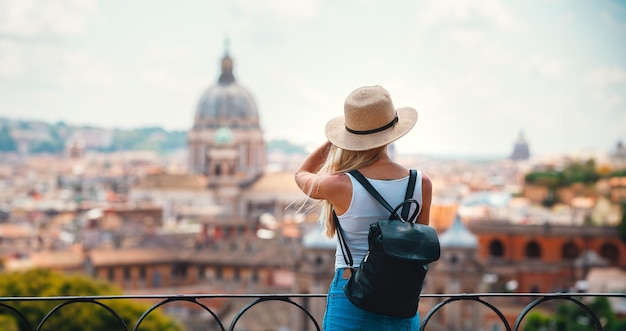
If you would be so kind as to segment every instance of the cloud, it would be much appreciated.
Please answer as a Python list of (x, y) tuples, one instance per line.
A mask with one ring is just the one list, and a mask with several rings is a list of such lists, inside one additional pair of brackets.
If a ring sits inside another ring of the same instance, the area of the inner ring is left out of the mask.
[(625, 8), (620, 6), (619, 4), (615, 4), (611, 9), (605, 9), (601, 11), (600, 17), (602, 21), (609, 26), (623, 32), (626, 31), (626, 22), (618, 18), (620, 12), (623, 13), (625, 12)]
[(440, 0), (436, 1), (426, 1), (423, 6), (418, 6), (417, 20), (419, 24), (432, 27), (453, 26), (482, 26), (487, 25), (494, 27), (512, 30), (518, 29), (521, 25), (520, 21), (504, 6), (502, 2), (495, 0)]
[(66, 87), (74, 85), (93, 84), (110, 86), (114, 81), (116, 69), (95, 55), (85, 50), (70, 50), (57, 43), (43, 42), (30, 43), (11, 39), (0, 39), (0, 82), (12, 82), (8, 85), (18, 82), (28, 85)]
[(172, 63), (197, 63), (201, 61), (200, 55), (196, 49), (188, 45), (182, 44), (164, 44), (158, 41), (151, 41), (145, 45), (136, 57), (143, 60), (132, 68), (133, 73), (142, 85), (147, 85), (162, 91), (167, 91), (186, 94), (190, 85), (196, 86), (200, 86), (206, 81), (205, 77), (198, 75), (197, 68), (189, 66), (173, 66)]
[(312, 20), (318, 16), (323, 0), (306, 0), (302, 1), (282, 0), (269, 0), (265, 1), (249, 0), (236, 0), (233, 3), (237, 10), (245, 14), (244, 16), (268, 17), (274, 20), (289, 21)]
[(563, 78), (566, 73), (567, 65), (565, 61), (555, 58), (551, 58), (547, 56), (542, 53), (535, 53), (530, 57), (529, 64), (534, 72), (538, 73), (543, 78), (558, 80)]
[[(64, 41), (86, 34), (89, 25), (99, 19), (99, 11), (95, 0), (71, 0), (49, 1), (25, 0), (0, 0), (0, 79), (5, 80), (20, 81), (27, 84), (48, 85), (78, 78), (79, 83), (83, 81), (80, 76), (92, 82), (93, 78), (88, 77), (96, 66), (92, 61), (85, 59), (86, 55), (84, 51), (73, 51), (69, 49)], [(86, 64), (83, 68), (75, 69), (82, 64)]]
[(62, 50), (59, 46), (49, 43), (33, 43), (23, 42), (12, 39), (0, 39), (0, 79), (20, 79), (32, 75), (39, 77), (40, 80), (49, 80), (60, 73), (58, 69), (63, 60)]
[(91, 21), (98, 18), (98, 8), (96, 0), (71, 0), (49, 1), (27, 0), (0, 0), (0, 34), (20, 38), (59, 37), (83, 35)]
[(601, 86), (622, 85), (626, 85), (626, 71), (622, 67), (618, 65), (612, 66), (605, 66), (599, 67), (589, 72), (587, 76), (588, 80), (592, 85)]
[(586, 75), (591, 97), (596, 110), (608, 113), (612, 113), (621, 110), (622, 119), (626, 121), (626, 104), (623, 96), (626, 95), (626, 72), (621, 66), (616, 65), (612, 66), (603, 66), (593, 69)]

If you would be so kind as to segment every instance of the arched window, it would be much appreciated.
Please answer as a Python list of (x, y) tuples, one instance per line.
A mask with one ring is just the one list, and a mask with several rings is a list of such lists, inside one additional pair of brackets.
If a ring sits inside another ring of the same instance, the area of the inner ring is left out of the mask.
[(108, 268), (107, 273), (108, 271), (107, 276), (108, 280), (112, 282), (115, 280), (115, 272), (114, 268)]
[(574, 242), (570, 241), (567, 241), (562, 247), (561, 251), (561, 255), (562, 259), (567, 260), (571, 260), (575, 259), (579, 256), (580, 252), (579, 248), (578, 247)]
[(241, 273), (239, 268), (234, 268), (233, 273), (233, 280), (236, 281), (240, 281), (241, 279)]
[(219, 164), (216, 164), (215, 170), (215, 174), (216, 176), (220, 176), (222, 173), (222, 168), (221, 164), (217, 163)]
[(139, 279), (143, 281), (146, 279), (147, 271), (145, 266), (140, 266), (139, 273)]
[(504, 257), (504, 246), (500, 240), (496, 239), (490, 242), (489, 247), (489, 256), (492, 257), (496, 258), (500, 258)]
[(610, 262), (610, 264), (614, 266), (618, 265), (620, 258), (620, 256), (618, 248), (614, 244), (610, 243), (604, 243), (600, 248), (600, 256), (606, 259)]
[(541, 258), (542, 252), (541, 253), (541, 248), (540, 246), (536, 241), (532, 240), (526, 244), (525, 251), (525, 256), (528, 258)]
[(155, 271), (152, 275), (152, 286), (153, 288), (157, 288), (161, 287), (162, 283), (161, 285), (162, 278), (161, 280), (161, 274), (159, 271)]
[(184, 279), (187, 277), (188, 265), (184, 263), (173, 263), (171, 267), (171, 277), (175, 279)]
[(124, 280), (128, 282), (129, 281), (131, 280), (131, 271), (130, 267), (126, 266), (125, 266), (123, 270), (123, 274)]

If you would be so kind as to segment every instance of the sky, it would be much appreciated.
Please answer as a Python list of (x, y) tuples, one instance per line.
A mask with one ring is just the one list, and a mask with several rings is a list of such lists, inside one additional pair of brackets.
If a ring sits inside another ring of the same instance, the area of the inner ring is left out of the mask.
[(115, 128), (159, 126), (169, 130), (190, 130), (200, 95), (217, 82), (226, 41), (234, 64), (234, 74), (238, 83), (248, 89), (256, 99), (266, 140), (286, 139), (299, 144), (322, 144), (325, 122), (342, 114), (345, 97), (358, 86), (381, 85), (389, 91), (396, 107), (414, 106), (420, 115), (415, 128), (396, 143), (397, 152), (445, 155), (483, 155), (508, 156), (521, 132), (535, 155), (592, 150), (613, 151), (618, 141), (626, 142), (626, 1), (540, 0), (519, 1), (469, 0), (410, 1), (358, 0), (188, 0), (182, 1), (128, 0), (0, 0), (0, 117)]

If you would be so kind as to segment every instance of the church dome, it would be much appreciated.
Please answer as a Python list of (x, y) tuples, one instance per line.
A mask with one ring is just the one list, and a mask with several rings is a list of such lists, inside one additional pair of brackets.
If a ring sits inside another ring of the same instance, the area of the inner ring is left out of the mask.
[(478, 245), (478, 241), (476, 236), (467, 229), (460, 219), (459, 215), (457, 215), (451, 226), (443, 233), (439, 237), (440, 247), (450, 248), (471, 249), (476, 249)]
[(323, 235), (320, 228), (316, 227), (309, 232), (303, 237), (302, 241), (303, 247), (310, 249), (335, 249), (337, 244), (336, 243), (336, 239), (332, 238), (328, 238)]
[(513, 151), (509, 158), (513, 160), (525, 160), (529, 159), (530, 155), (529, 145), (524, 136), (524, 132), (520, 132), (519, 136), (517, 141), (515, 142)]
[(222, 127), (239, 128), (259, 128), (259, 118), (256, 103), (250, 92), (245, 88), (238, 84), (233, 74), (233, 62), (227, 52), (222, 59), (221, 68), (221, 74), (216, 85), (212, 86), (203, 93), (198, 104), (195, 115), (194, 128), (218, 128)]

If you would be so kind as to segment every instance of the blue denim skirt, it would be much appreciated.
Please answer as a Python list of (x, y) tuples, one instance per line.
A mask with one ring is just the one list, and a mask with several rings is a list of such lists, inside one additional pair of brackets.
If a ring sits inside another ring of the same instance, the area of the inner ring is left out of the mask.
[(366, 311), (357, 307), (351, 303), (344, 293), (343, 288), (349, 278), (343, 278), (343, 269), (337, 269), (332, 282), (329, 288), (326, 307), (322, 327), (323, 331), (350, 331), (348, 330), (360, 331), (375, 330), (380, 331), (384, 330), (395, 331), (419, 331), (420, 327), (420, 318), (418, 312), (413, 318), (398, 318)]

